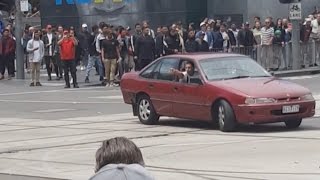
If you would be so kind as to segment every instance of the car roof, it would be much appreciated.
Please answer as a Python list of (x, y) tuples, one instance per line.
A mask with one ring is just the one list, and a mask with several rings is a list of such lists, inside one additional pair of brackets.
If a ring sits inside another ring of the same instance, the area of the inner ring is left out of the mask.
[(228, 53), (187, 53), (183, 54), (178, 54), (166, 56), (167, 57), (183, 58), (188, 59), (193, 59), (197, 61), (205, 59), (213, 59), (218, 58), (235, 57), (246, 57), (246, 56), (238, 54)]

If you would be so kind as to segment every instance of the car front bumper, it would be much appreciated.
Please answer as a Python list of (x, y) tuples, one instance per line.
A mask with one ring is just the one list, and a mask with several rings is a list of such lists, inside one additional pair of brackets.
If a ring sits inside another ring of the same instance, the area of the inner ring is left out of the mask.
[[(300, 119), (312, 117), (315, 115), (315, 108), (316, 104), (315, 101), (308, 101), (306, 102), (298, 102), (282, 103), (272, 104), (250, 105), (238, 105), (234, 107), (234, 111), (236, 118), (239, 123), (264, 123), (281, 122), (294, 119)], [(296, 113), (286, 114), (282, 113), (282, 108), (285, 106), (292, 106), (294, 105), (299, 105), (300, 107), (300, 111)]]

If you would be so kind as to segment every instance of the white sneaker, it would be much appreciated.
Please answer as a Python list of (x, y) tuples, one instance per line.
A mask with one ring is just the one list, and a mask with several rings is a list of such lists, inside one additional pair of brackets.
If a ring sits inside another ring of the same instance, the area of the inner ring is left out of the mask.
[(105, 87), (110, 87), (110, 84), (108, 83), (107, 82)]

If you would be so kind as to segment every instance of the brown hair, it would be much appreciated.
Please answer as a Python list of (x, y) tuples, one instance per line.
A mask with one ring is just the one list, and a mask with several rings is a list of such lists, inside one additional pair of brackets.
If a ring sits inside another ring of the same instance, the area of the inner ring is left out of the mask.
[(117, 138), (110, 139), (103, 142), (102, 141), (102, 146), (97, 150), (96, 155), (96, 172), (97, 172), (103, 167), (109, 164), (140, 164), (141, 166), (145, 166), (141, 151), (140, 150), (133, 142), (128, 139), (124, 137), (115, 137)]

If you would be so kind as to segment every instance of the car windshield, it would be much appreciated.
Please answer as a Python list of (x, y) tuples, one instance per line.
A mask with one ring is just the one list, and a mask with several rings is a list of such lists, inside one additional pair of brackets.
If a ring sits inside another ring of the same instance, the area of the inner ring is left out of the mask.
[(222, 58), (216, 59), (218, 58), (210, 59), (205, 59), (200, 61), (200, 65), (205, 75), (207, 80), (211, 81), (222, 80), (236, 79), (245, 78), (270, 77), (272, 76), (257, 63), (253, 60), (247, 57), (224, 57), (226, 58)]

